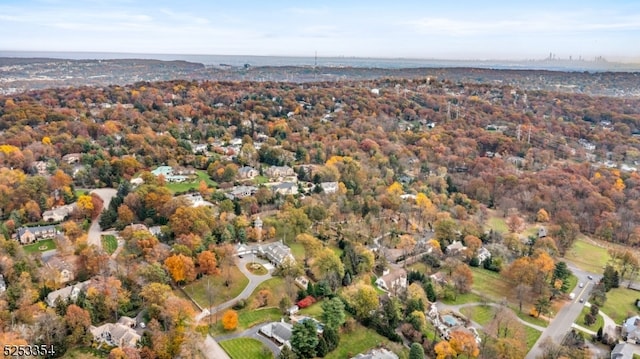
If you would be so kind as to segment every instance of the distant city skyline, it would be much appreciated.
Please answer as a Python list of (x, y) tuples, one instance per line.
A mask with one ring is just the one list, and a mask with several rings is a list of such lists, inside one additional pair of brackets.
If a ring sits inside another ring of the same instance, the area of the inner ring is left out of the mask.
[(211, 55), (307, 56), (331, 57), (335, 56), (358, 57), (480, 60), (520, 60), (548, 58), (552, 53), (557, 59), (590, 60), (601, 57), (610, 61), (640, 62), (640, 1), (553, 1), (545, 0), (523, 4), (499, 0), (434, 2), (408, 1), (317, 1), (307, 4), (283, 0), (252, 2), (213, 1), (85, 0), (3, 0), (0, 6), (0, 26), (5, 32), (0, 39), (0, 51), (60, 51)]

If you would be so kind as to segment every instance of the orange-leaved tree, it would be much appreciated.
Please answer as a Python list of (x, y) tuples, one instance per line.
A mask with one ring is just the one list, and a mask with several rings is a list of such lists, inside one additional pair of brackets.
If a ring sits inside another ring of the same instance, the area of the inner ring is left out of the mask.
[(238, 324), (238, 315), (236, 311), (232, 310), (227, 310), (223, 315), (222, 320), (223, 328), (228, 331), (236, 329)]

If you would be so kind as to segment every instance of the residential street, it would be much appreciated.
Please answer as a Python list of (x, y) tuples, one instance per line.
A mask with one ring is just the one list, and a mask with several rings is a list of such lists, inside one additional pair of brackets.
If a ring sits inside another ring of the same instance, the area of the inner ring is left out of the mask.
[[(101, 246), (101, 236), (102, 232), (99, 223), (101, 217), (101, 213), (91, 224), (88, 234), (87, 243), (89, 245), (94, 245), (100, 248)], [(117, 190), (110, 188), (101, 188), (90, 191), (92, 193), (96, 193), (103, 201), (103, 211), (108, 207), (110, 203), (112, 198), (117, 194)]]

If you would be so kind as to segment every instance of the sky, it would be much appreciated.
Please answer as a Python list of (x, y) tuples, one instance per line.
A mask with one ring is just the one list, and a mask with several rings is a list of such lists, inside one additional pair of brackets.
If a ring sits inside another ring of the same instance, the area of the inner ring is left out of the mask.
[(380, 1), (376, 0), (306, 1), (263, 0), (259, 1), (189, 0), (0, 0), (0, 51), (65, 51), (208, 55), (317, 56), (485, 60), (511, 60), (544, 59), (553, 53), (556, 58), (592, 60), (600, 55), (610, 61), (640, 62), (640, 0), (529, 1), (477, 0)]

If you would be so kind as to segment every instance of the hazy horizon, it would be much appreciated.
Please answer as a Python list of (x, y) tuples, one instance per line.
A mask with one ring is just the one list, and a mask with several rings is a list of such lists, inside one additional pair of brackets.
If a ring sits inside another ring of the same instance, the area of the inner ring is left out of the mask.
[(541, 60), (553, 53), (559, 59), (591, 60), (601, 56), (612, 62), (640, 62), (640, 48), (632, 45), (640, 38), (640, 3), (629, 0), (620, 0), (603, 3), (595, 0), (541, 1), (534, 3), (516, 4), (502, 0), (482, 2), (463, 1), (431, 4), (413, 0), (390, 3), (376, 0), (343, 2), (327, 0), (306, 4), (285, 0), (269, 2), (211, 2), (200, 0), (175, 3), (168, 0), (128, 0), (71, 2), (60, 0), (6, 0), (0, 6), (0, 27), (11, 30), (11, 36), (0, 37), (0, 49), (6, 51), (71, 52), (211, 56), (258, 56), (313, 57), (317, 50), (319, 57), (514, 61)]

